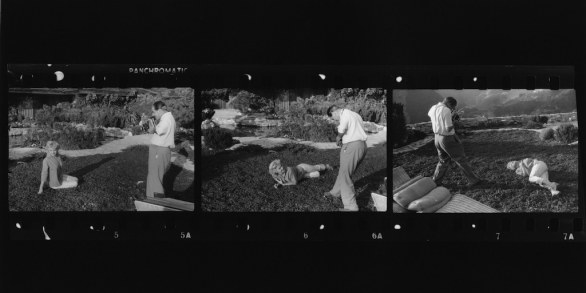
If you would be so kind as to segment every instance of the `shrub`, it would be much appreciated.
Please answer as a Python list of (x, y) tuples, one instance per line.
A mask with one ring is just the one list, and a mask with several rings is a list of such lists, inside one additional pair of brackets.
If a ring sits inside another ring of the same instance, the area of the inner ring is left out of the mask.
[(202, 130), (202, 134), (204, 137), (204, 141), (205, 145), (209, 148), (216, 149), (225, 149), (232, 146), (233, 142), (232, 135), (230, 131), (217, 127), (215, 128)]
[(543, 124), (547, 123), (549, 119), (547, 116), (543, 116), (537, 115), (532, 117), (532, 121)]
[(97, 109), (89, 107), (84, 109), (85, 114), (83, 115), (85, 118), (85, 123), (97, 127), (101, 126), (104, 127), (108, 127), (129, 128), (137, 125), (140, 120), (140, 115), (130, 111), (118, 107), (100, 108)]
[(270, 99), (243, 90), (238, 93), (229, 104), (236, 109), (240, 110), (243, 114), (251, 111), (259, 111), (262, 109), (268, 108), (274, 104)]
[(315, 142), (335, 142), (337, 134), (337, 129), (336, 125), (321, 119), (313, 119), (312, 117), (311, 121), (306, 122), (300, 119), (291, 121), (289, 121), (278, 127), (278, 136), (294, 139), (308, 140)]
[(543, 128), (543, 124), (541, 123), (536, 122), (532, 120), (529, 120), (524, 127), (526, 129), (539, 129)]
[(413, 129), (408, 129), (407, 131), (408, 141), (417, 141), (425, 138), (427, 135), (423, 132), (419, 130)]
[[(344, 88), (339, 90), (331, 90), (327, 97), (334, 101), (344, 101), (347, 108), (361, 115), (363, 120), (378, 123), (386, 123), (387, 110), (386, 97), (386, 90), (379, 88), (368, 88), (364, 89), (356, 88)], [(334, 102), (330, 102), (329, 105), (334, 104)], [(327, 107), (324, 108), (324, 114)]]
[(391, 135), (393, 140), (400, 143), (404, 142), (407, 136), (406, 122), (403, 109), (403, 104), (393, 102), (392, 108), (391, 121)]
[(558, 125), (560, 126), (555, 130), (554, 134), (554, 138), (558, 141), (564, 143), (570, 143), (575, 141), (578, 140), (579, 134), (578, 128), (574, 126), (575, 125), (569, 123), (565, 123), (565, 124)]
[(35, 118), (36, 122), (41, 125), (45, 125), (51, 127), (55, 121), (55, 117), (50, 108), (45, 106), (40, 110), (36, 112)]
[(39, 147), (45, 146), (47, 141), (51, 140), (56, 141), (59, 143), (62, 149), (89, 149), (94, 148), (100, 145), (104, 138), (104, 131), (101, 129), (84, 130), (78, 129), (74, 126), (64, 126), (61, 131), (55, 131), (49, 128), (45, 128), (35, 132), (31, 132), (25, 136), (25, 145), (35, 145)]
[(194, 114), (195, 110), (194, 106), (193, 99), (169, 99), (165, 101), (168, 111), (170, 111), (175, 119), (177, 126), (191, 129), (195, 129), (195, 116)]
[(554, 130), (552, 128), (548, 128), (544, 130), (539, 135), (541, 140), (544, 141), (549, 140), (554, 138)]

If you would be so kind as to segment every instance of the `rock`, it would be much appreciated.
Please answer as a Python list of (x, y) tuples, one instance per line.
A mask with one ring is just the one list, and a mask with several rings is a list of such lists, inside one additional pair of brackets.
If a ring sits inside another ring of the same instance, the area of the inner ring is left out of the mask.
[(212, 118), (212, 121), (219, 125), (236, 125), (236, 121), (233, 119), (235, 118), (223, 119)]
[(282, 124), (282, 120), (274, 119), (259, 118), (255, 118), (254, 120), (254, 124), (257, 126), (264, 127), (274, 126), (278, 126)]
[(110, 127), (106, 128), (101, 128), (104, 129), (104, 135), (108, 137), (110, 137), (123, 138), (127, 136), (131, 136), (131, 135), (130, 131), (125, 130), (118, 128), (113, 127)]
[(208, 120), (203, 121), (201, 124), (201, 129), (209, 129), (217, 127), (219, 127), (220, 126), (213, 121), (208, 119)]

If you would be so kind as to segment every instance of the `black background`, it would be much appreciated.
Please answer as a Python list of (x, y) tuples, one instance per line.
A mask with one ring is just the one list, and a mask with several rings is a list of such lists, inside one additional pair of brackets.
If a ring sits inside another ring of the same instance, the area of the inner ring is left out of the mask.
[[(586, 3), (582, 1), (358, 1), (349, 5), (338, 1), (146, 1), (68, 1), (13, 0), (2, 2), (2, 63), (126, 63), (223, 64), (287, 65), (296, 64), (353, 65), (576, 65), (576, 91), (583, 96), (585, 76)], [(123, 291), (154, 291), (175, 292), (180, 289), (223, 291), (231, 290), (277, 291), (294, 288), (311, 291), (355, 288), (363, 292), (375, 288), (388, 292), (402, 287), (409, 290), (470, 288), (466, 291), (533, 291), (537, 289), (585, 291), (586, 254), (583, 245), (526, 243), (496, 245), (467, 243), (379, 245), (360, 243), (271, 243), (77, 242), (4, 242), (0, 262), (2, 292), (31, 292), (45, 288), (51, 291), (66, 289), (84, 292)], [(584, 103), (578, 102), (582, 112)]]

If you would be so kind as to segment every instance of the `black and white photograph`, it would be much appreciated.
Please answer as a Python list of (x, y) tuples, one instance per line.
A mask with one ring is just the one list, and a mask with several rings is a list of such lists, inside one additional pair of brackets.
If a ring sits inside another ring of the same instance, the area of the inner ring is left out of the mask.
[(526, 90), (522, 89), (506, 90), (397, 90), (393, 92), (393, 99), (391, 120), (393, 141), (393, 213), (577, 213), (579, 204), (578, 189), (579, 141), (575, 90), (571, 89), (552, 90), (546, 89)]
[(10, 211), (194, 211), (194, 92), (192, 88), (13, 88), (8, 89), (8, 113), (9, 151), (8, 198)]
[(387, 90), (380, 88), (361, 88), (315, 89), (311, 88), (246, 90), (230, 88), (215, 88), (201, 90), (202, 116), (201, 183), (202, 211), (207, 212), (291, 212), (386, 211), (387, 132), (386, 128)]

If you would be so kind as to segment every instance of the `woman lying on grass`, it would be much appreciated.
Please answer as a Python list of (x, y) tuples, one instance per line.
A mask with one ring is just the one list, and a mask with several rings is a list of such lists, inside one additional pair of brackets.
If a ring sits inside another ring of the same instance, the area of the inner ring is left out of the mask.
[(537, 184), (550, 190), (552, 194), (552, 196), (557, 195), (561, 192), (557, 190), (558, 183), (552, 182), (549, 181), (548, 172), (548, 168), (545, 162), (535, 159), (527, 158), (520, 161), (512, 161), (507, 164), (507, 169), (515, 170), (516, 174), (523, 176), (529, 176), (529, 181)]
[[(62, 173), (62, 161), (59, 155), (59, 144), (55, 141), (48, 141), (45, 148), (47, 153), (47, 155), (43, 161), (41, 177), (41, 183), (39, 189), (38, 194), (42, 194), (44, 186), (48, 183), (49, 186), (54, 189), (73, 188), (77, 186), (79, 180), (75, 177), (71, 176)], [(49, 178), (47, 183), (47, 177)]]
[(278, 159), (271, 162), (269, 166), (269, 172), (274, 179), (277, 183), (274, 185), (274, 189), (284, 185), (296, 185), (300, 181), (305, 178), (318, 178), (320, 175), (319, 171), (332, 170), (334, 169), (328, 164), (324, 164), (312, 165), (302, 163), (294, 167), (283, 167), (280, 161)]

